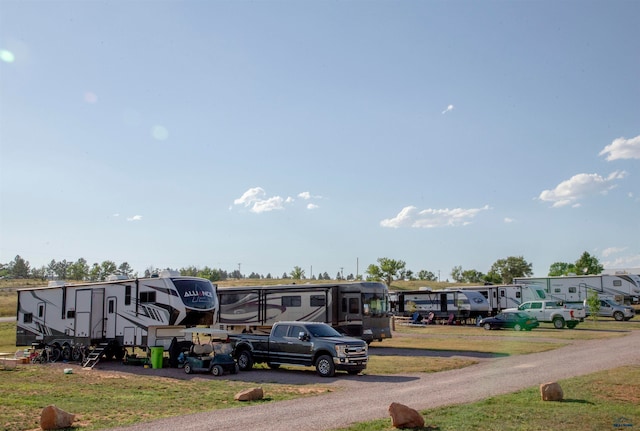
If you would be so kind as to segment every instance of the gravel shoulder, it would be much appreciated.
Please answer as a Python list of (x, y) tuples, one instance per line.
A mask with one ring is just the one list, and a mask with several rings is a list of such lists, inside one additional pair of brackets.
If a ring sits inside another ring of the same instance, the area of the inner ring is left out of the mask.
[[(113, 430), (141, 431), (151, 429), (158, 431), (179, 429), (183, 431), (202, 431), (226, 429), (258, 430), (262, 431), (290, 429), (295, 430), (329, 430), (368, 420), (388, 417), (388, 406), (395, 401), (419, 410), (447, 405), (467, 403), (545, 383), (627, 365), (640, 365), (638, 350), (640, 343), (640, 331), (632, 331), (624, 336), (606, 339), (569, 341), (568, 345), (552, 351), (524, 355), (497, 357), (473, 357), (480, 362), (467, 368), (430, 374), (371, 375), (355, 376), (340, 375), (335, 378), (321, 380), (322, 384), (334, 386), (345, 389), (317, 396), (274, 403), (254, 404), (237, 408), (216, 410), (185, 416), (163, 419)], [(259, 383), (274, 382), (289, 384), (318, 383), (319, 377), (309, 371), (275, 370), (254, 370), (229, 377), (229, 379)], [(177, 378), (189, 378), (182, 370), (171, 369), (162, 371)], [(154, 374), (161, 370), (137, 369), (136, 374), (145, 373)], [(461, 351), (454, 356), (465, 356)]]

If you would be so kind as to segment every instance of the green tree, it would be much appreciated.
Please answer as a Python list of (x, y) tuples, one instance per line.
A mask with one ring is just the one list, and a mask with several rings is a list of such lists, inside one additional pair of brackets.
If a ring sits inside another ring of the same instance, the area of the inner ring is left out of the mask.
[(29, 262), (23, 259), (20, 255), (16, 255), (13, 261), (9, 263), (9, 272), (13, 278), (29, 278), (30, 268)]
[(480, 282), (484, 281), (485, 276), (486, 275), (481, 272), (474, 269), (470, 270), (467, 270), (463, 271), (462, 276), (465, 283), (480, 283)]
[(83, 281), (87, 279), (89, 274), (89, 267), (86, 260), (83, 258), (79, 258), (77, 261), (69, 265), (67, 272), (69, 279), (74, 280)]
[(291, 278), (295, 280), (299, 280), (304, 278), (305, 271), (300, 267), (298, 266), (294, 266), (293, 270), (290, 273)]
[(462, 283), (463, 281), (463, 270), (461, 266), (454, 266), (452, 269), (450, 274), (452, 278), (455, 282)]
[(99, 281), (104, 281), (108, 276), (113, 274), (117, 274), (117, 266), (115, 262), (108, 260), (102, 262), (100, 266), (100, 276)]
[(436, 281), (436, 277), (434, 273), (430, 271), (424, 270), (420, 270), (418, 273), (418, 278), (419, 280), (428, 281)]
[(532, 265), (525, 260), (522, 256), (517, 257), (511, 256), (504, 259), (498, 259), (492, 266), (490, 272), (500, 276), (502, 284), (508, 284), (512, 283), (514, 277), (527, 277), (532, 275)]
[(595, 256), (591, 256), (586, 250), (575, 263), (575, 273), (581, 275), (596, 275), (601, 274), (604, 268)]
[(574, 264), (563, 262), (555, 262), (550, 265), (548, 276), (560, 276), (567, 275), (570, 273), (574, 273), (576, 272)]
[(368, 275), (367, 280), (378, 281), (383, 280), (389, 287), (394, 279), (404, 272), (406, 265), (405, 261), (386, 258), (377, 258), (378, 266), (373, 264), (369, 265), (366, 272)]
[(133, 278), (133, 270), (128, 263), (129, 262), (123, 262), (118, 266), (118, 270), (117, 270), (120, 275), (123, 275), (130, 279)]
[(96, 282), (94, 281), (99, 281), (101, 276), (101, 269), (100, 265), (96, 262), (95, 264), (94, 262), (89, 272), (89, 281)]
[(589, 289), (587, 299), (587, 306), (589, 310), (590, 315), (593, 321), (597, 321), (598, 313), (600, 310), (600, 300), (597, 291)]

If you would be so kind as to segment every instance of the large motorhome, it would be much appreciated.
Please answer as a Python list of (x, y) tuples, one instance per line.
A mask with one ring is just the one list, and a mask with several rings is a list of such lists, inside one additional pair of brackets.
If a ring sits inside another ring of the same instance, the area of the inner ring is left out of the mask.
[(492, 313), (497, 313), (506, 308), (516, 308), (522, 303), (528, 301), (546, 299), (545, 292), (539, 289), (535, 289), (530, 286), (522, 284), (511, 284), (509, 285), (490, 285), (468, 286), (455, 286), (461, 290), (471, 290), (479, 292), (486, 298), (490, 305)]
[(409, 291), (398, 291), (398, 312), (402, 314), (410, 315), (416, 311), (426, 318), (431, 311), (436, 319), (442, 319), (449, 318), (452, 314), (455, 320), (464, 320), (487, 316), (491, 310), (491, 306), (485, 297), (481, 293), (472, 290), (454, 289), (431, 290), (427, 289), (421, 289)]
[(340, 332), (350, 336), (361, 338), (368, 342), (375, 340), (381, 341), (386, 338), (391, 338), (389, 311), (389, 295), (387, 286), (383, 283), (375, 282), (346, 282), (344, 283), (272, 285), (268, 286), (246, 286), (218, 287), (218, 293), (220, 305), (219, 320), (219, 327), (231, 332), (268, 331), (275, 322), (286, 320), (291, 321), (301, 320), (327, 323)]
[(69, 284), (59, 281), (52, 281), (45, 287), (18, 289), (16, 346), (32, 345), (38, 343), (58, 346), (80, 344), (87, 347), (108, 344), (114, 357), (122, 356), (124, 347), (149, 347), (149, 336), (154, 344), (159, 334), (172, 335), (168, 329), (199, 325), (213, 325), (218, 306), (216, 286), (206, 279), (191, 277), (181, 277), (176, 271), (163, 271), (157, 277), (130, 279), (119, 276), (111, 276), (104, 282)]
[(588, 290), (596, 291), (600, 296), (613, 296), (620, 302), (628, 304), (640, 302), (640, 276), (633, 274), (616, 274), (614, 275), (596, 275), (520, 278), (515, 278), (513, 282), (525, 285), (537, 290), (543, 290), (548, 297), (569, 303), (583, 303), (588, 295)]

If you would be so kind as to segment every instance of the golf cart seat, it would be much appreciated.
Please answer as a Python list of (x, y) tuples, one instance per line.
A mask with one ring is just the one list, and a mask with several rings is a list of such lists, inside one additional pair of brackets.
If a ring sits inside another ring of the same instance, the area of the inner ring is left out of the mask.
[(211, 354), (213, 351), (213, 346), (210, 344), (194, 344), (193, 347), (193, 353), (198, 356), (202, 356)]

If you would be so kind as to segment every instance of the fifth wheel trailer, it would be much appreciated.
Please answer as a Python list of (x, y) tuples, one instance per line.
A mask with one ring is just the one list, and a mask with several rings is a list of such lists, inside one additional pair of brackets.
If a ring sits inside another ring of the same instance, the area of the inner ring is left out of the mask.
[(130, 279), (118, 276), (110, 276), (105, 282), (70, 284), (60, 281), (50, 282), (49, 286), (18, 290), (16, 346), (40, 344), (54, 345), (59, 348), (74, 345), (93, 346), (108, 345), (110, 353), (117, 358), (124, 354), (123, 347), (149, 347), (148, 338), (168, 329), (199, 325), (213, 325), (218, 307), (216, 288), (209, 280), (192, 277), (183, 277), (174, 271), (163, 271), (157, 277)]
[(544, 292), (523, 284), (512, 284), (510, 285), (492, 285), (466, 286), (456, 286), (457, 289), (464, 290), (472, 290), (480, 293), (486, 298), (490, 305), (493, 314), (497, 313), (506, 308), (515, 308), (524, 302), (543, 299), (546, 297)]
[(556, 277), (547, 277), (515, 278), (513, 282), (529, 286), (533, 289), (545, 291), (547, 297), (569, 303), (583, 303), (588, 295), (588, 291), (592, 290), (596, 292), (601, 296), (613, 296), (620, 302), (628, 304), (640, 302), (640, 276), (633, 274), (617, 274), (613, 275), (560, 276)]

